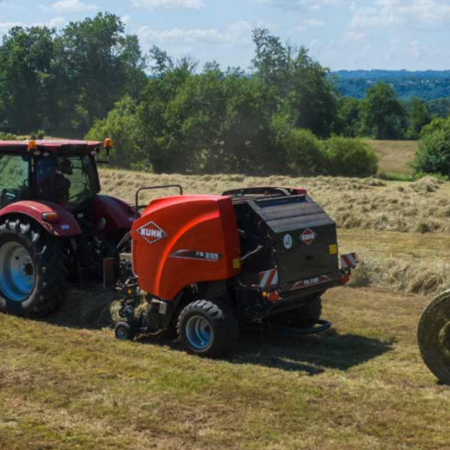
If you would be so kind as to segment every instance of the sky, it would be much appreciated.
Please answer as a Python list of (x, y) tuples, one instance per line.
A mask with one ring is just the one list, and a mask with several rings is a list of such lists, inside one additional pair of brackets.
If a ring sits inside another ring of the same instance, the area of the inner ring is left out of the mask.
[(224, 67), (230, 66), (248, 69), (254, 50), (251, 38), (251, 31), (257, 27), (267, 28), (284, 41), (308, 47), (313, 57), (332, 70), (378, 69), (401, 70), (450, 70), (450, 0), (55, 0), (0, 0), (0, 36), (13, 26), (46, 25), (59, 28), (70, 22), (93, 16), (101, 11), (115, 13), (125, 22), (128, 32), (139, 36), (143, 50), (147, 52), (153, 45), (157, 45), (176, 58), (189, 55), (203, 64), (208, 61), (216, 61)]

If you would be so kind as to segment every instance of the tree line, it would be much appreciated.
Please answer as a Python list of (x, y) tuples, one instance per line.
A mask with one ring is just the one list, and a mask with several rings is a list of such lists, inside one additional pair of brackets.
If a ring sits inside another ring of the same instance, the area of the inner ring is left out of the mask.
[(157, 172), (214, 173), (218, 172), (357, 175), (371, 175), (377, 172), (376, 157), (367, 145), (352, 138), (369, 137), (379, 139), (416, 138), (431, 119), (427, 104), (415, 98), (406, 105), (399, 100), (391, 85), (380, 83), (369, 88), (365, 100), (341, 97), (328, 70), (310, 56), (306, 48), (286, 44), (267, 30), (257, 29), (252, 33), (255, 51), (250, 70), (235, 68), (222, 69), (215, 61), (201, 67), (189, 56), (177, 61), (159, 47), (153, 47), (148, 55), (143, 55), (137, 36), (126, 34), (124, 24), (114, 14), (100, 13), (95, 17), (72, 23), (59, 32), (45, 27), (13, 28), (3, 39), (0, 49), (0, 131), (19, 134), (36, 132), (43, 129), (56, 136), (93, 138), (114, 137), (116, 149), (112, 162), (119, 167), (153, 170)]

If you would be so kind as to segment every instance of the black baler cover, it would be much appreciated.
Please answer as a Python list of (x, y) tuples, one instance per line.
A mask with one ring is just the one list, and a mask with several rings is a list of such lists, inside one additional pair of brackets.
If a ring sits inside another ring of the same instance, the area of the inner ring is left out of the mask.
[(278, 269), (279, 280), (282, 285), (323, 275), (334, 273), (339, 270), (337, 252), (332, 249), (337, 244), (336, 223), (307, 195), (271, 196), (273, 197), (249, 198), (242, 197), (235, 199), (235, 207), (239, 229), (243, 231), (243, 236), (256, 236), (259, 240), (259, 245), (263, 245), (267, 251), (261, 253), (261, 257), (257, 258), (245, 267), (246, 272), (257, 273), (274, 268)]

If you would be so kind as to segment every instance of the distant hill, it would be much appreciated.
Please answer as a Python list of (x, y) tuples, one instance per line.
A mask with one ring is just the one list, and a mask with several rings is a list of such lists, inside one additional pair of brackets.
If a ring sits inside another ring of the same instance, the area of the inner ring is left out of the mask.
[(399, 71), (373, 70), (368, 71), (364, 70), (348, 71), (344, 70), (332, 73), (331, 76), (335, 78), (338, 89), (344, 96), (359, 98), (364, 98), (366, 90), (373, 84), (382, 81), (392, 84), (401, 99), (407, 99), (415, 96), (427, 101), (441, 99), (446, 97), (450, 97), (450, 71), (420, 71), (414, 72), (403, 70)]

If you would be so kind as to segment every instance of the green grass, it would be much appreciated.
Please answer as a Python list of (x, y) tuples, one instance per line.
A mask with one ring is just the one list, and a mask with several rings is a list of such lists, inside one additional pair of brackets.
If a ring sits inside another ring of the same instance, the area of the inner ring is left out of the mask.
[(371, 140), (365, 140), (374, 150), (379, 159), (379, 167), (380, 173), (412, 174), (414, 170), (410, 167), (410, 163), (413, 161), (419, 142), (417, 141), (393, 141)]
[(450, 412), (450, 389), (438, 385), (421, 362), (415, 339), (416, 324), (427, 299), (417, 296), (407, 297), (366, 289), (346, 289), (334, 290), (326, 295), (325, 315), (335, 322), (335, 329), (321, 336), (297, 337), (286, 336), (274, 331), (248, 332), (242, 336), (238, 353), (227, 360), (217, 361), (199, 359), (181, 352), (177, 343), (166, 337), (145, 338), (135, 343), (125, 343), (114, 340), (111, 330), (79, 329), (72, 313), (68, 316), (63, 313), (49, 321), (36, 322), (0, 315), (0, 446), (2, 450), (81, 449), (284, 449), (423, 449), (450, 448), (450, 437), (446, 431)]

